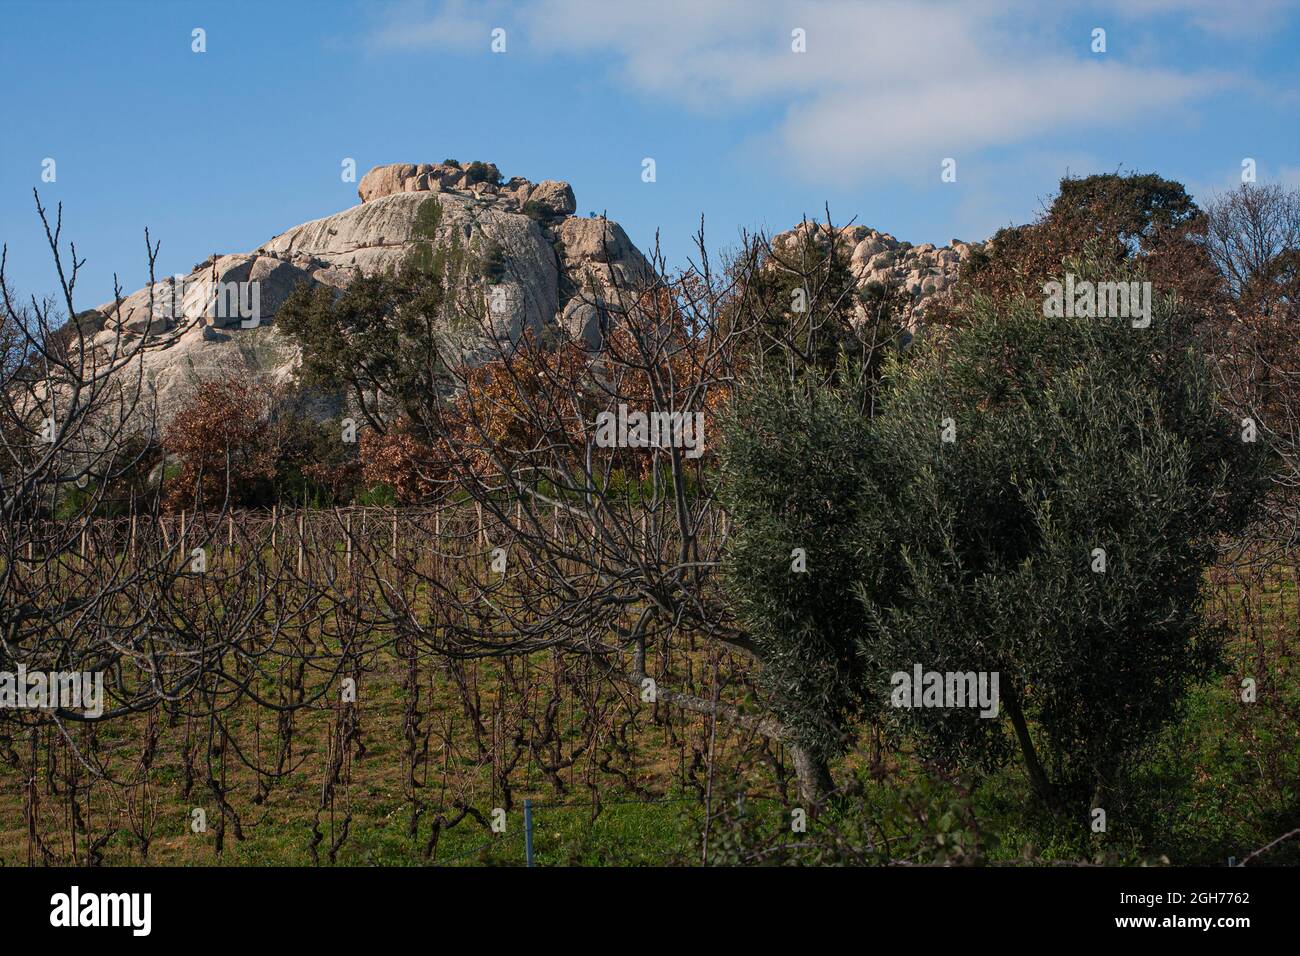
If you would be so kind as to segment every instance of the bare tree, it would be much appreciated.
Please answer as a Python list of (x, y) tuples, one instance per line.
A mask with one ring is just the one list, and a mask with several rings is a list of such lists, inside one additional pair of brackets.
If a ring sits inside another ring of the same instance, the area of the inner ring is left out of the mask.
[(1300, 316), (1300, 192), (1275, 185), (1244, 184), (1234, 191), (1216, 198), (1207, 209), (1205, 246), (1229, 290), (1231, 319), (1210, 324), (1207, 333), (1225, 384), (1224, 394), (1240, 418), (1243, 439), (1267, 441), (1278, 456), (1274, 476), (1275, 489), (1267, 504), (1267, 520), (1262, 527), (1273, 546), (1255, 557), (1266, 557), (1292, 547), (1300, 534), (1300, 348), (1297, 344), (1297, 322)]
[[(225, 493), (219, 512), (167, 518), (161, 512), (162, 483), (130, 503), (130, 515), (112, 523), (99, 520), (111, 484), (141, 466), (157, 419), (141, 359), (150, 351), (169, 346), (192, 322), (155, 298), (154, 266), (159, 248), (145, 236), (151, 285), (144, 316), (124, 314), (120, 283), (108, 316), (78, 314), (74, 296), (83, 259), (61, 245), (61, 208), (52, 220), (37, 196), (37, 208), (59, 278), (58, 297), (21, 303), (6, 274), (7, 248), (0, 255), (0, 499), (0, 669), (15, 696), (0, 712), (0, 755), (35, 779), (40, 741), (59, 742), (69, 755), (65, 782), (74, 820), (81, 820), (79, 804), (100, 780), (128, 788), (129, 820), (142, 854), (147, 854), (153, 819), (147, 794), (159, 710), (206, 730), (206, 768), (199, 775), (219, 809), (222, 829), (229, 819), (239, 837), (239, 821), (225, 797), (224, 768), (228, 760), (244, 761), (269, 780), (283, 773), (227, 746), (226, 712), (243, 699), (280, 712), (312, 705), (354, 664), (368, 631), (365, 618), (339, 611), (346, 589), (336, 574), (311, 575), (258, 540), (235, 542), (230, 527), (224, 542), (218, 537), (230, 500), (230, 454), (221, 469)], [(95, 744), (94, 724), (149, 714), (139, 763), (127, 779), (115, 778)], [(290, 661), (310, 670), (317, 677), (287, 696), (266, 694)], [(32, 854), (48, 857), (37, 828), (35, 791), (27, 800)], [(94, 862), (106, 836), (86, 845), (86, 861)], [(79, 702), (55, 693), (80, 681)], [(29, 757), (21, 757), (9, 743), (26, 735)], [(192, 493), (196, 502), (207, 475), (198, 475)], [(95, 701), (86, 698), (93, 681), (100, 681)]]
[[(811, 258), (789, 262), (762, 237), (745, 238), (743, 252), (720, 271), (710, 261), (700, 230), (697, 259), (682, 274), (670, 277), (657, 250), (649, 274), (632, 284), (611, 273), (603, 285), (580, 291), (583, 303), (599, 312), (604, 335), (598, 347), (571, 340), (541, 348), (538, 333), (503, 338), (488, 308), (462, 299), (461, 315), (476, 317), (487, 354), (473, 364), (443, 362), (454, 380), (451, 396), (424, 406), (409, 427), (422, 444), (414, 462), (425, 486), (448, 499), (466, 495), (483, 517), (473, 533), (479, 558), (438, 560), (436, 574), (415, 558), (394, 563), (382, 544), (371, 546), (365, 558), (374, 586), (401, 637), (452, 659), (524, 655), (549, 647), (583, 655), (598, 663), (610, 680), (633, 686), (645, 699), (720, 718), (786, 744), (806, 800), (818, 803), (833, 787), (825, 761), (802, 751), (778, 721), (765, 712), (659, 685), (651, 671), (652, 648), (698, 641), (761, 668), (762, 652), (730, 610), (719, 573), (727, 546), (728, 518), (718, 501), (714, 458), (718, 416), (745, 371), (765, 364), (791, 370), (809, 364), (823, 330), (818, 317), (843, 308), (843, 290), (823, 281), (833, 243)], [(800, 277), (803, 308), (755, 294), (758, 271), (782, 269)], [(864, 350), (883, 348), (873, 334), (855, 339)]]
[(1208, 206), (1205, 245), (1214, 264), (1222, 274), (1242, 314), (1268, 314), (1280, 305), (1295, 309), (1300, 284), (1300, 191), (1287, 189), (1277, 184), (1243, 184), (1230, 193), (1216, 197)]

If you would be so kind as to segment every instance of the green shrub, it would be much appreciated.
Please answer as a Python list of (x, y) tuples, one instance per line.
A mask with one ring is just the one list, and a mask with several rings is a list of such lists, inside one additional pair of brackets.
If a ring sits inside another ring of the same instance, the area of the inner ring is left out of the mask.
[(369, 507), (392, 507), (396, 502), (396, 496), (394, 491), (390, 486), (381, 484), (370, 488), (357, 495), (356, 500), (357, 505)]
[(485, 246), (479, 261), (479, 273), (487, 281), (491, 283), (499, 282), (506, 276), (507, 267), (504, 247), (498, 242), (490, 239)]
[(471, 185), (483, 182), (495, 185), (500, 185), (504, 179), (494, 164), (474, 161), (464, 168), (467, 184)]

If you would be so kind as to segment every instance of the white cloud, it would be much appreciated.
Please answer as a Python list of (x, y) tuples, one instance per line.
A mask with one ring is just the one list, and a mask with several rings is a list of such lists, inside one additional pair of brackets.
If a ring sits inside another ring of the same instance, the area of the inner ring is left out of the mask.
[(1181, 17), (1198, 29), (1223, 37), (1253, 37), (1268, 34), (1296, 9), (1298, 0), (1249, 0), (1234, 2), (1227, 0), (1110, 0), (1109, 4), (1122, 19), (1135, 19), (1166, 15)]
[(969, 160), (982, 149), (1059, 133), (1069, 141), (1087, 130), (1142, 122), (1217, 86), (1215, 78), (1083, 63), (1027, 64), (1014, 71), (974, 70), (959, 84), (936, 82), (886, 91), (884, 95), (865, 98), (849, 91), (827, 94), (791, 109), (780, 132), (791, 154), (824, 176), (839, 170), (896, 174), (907, 169), (923, 168), (926, 176), (936, 178), (942, 157)]
[[(936, 170), (942, 157), (968, 158), (983, 148), (1021, 143), (1058, 132), (1074, 134), (1159, 121), (1243, 80), (1194, 68), (1174, 69), (1091, 55), (1088, 35), (1062, 37), (1066, 13), (1032, 0), (883, 0), (869, 3), (844, 0), (658, 0), (652, 3), (612, 3), (607, 0), (539, 0), (523, 5), (452, 2), (417, 15), (409, 4), (395, 8), (371, 42), (383, 46), (486, 49), (492, 25), (510, 29), (513, 49), (531, 55), (571, 55), (607, 58), (618, 78), (635, 92), (705, 113), (741, 109), (770, 109), (774, 118), (759, 140), (799, 172), (843, 181)], [(1204, 30), (1243, 30), (1241, 14), (1220, 11), (1222, 0), (1106, 0), (1096, 8), (1126, 18), (1182, 14)], [(1262, 19), (1283, 15), (1293, 0), (1261, 0)], [(806, 30), (807, 53), (791, 52), (791, 29)]]

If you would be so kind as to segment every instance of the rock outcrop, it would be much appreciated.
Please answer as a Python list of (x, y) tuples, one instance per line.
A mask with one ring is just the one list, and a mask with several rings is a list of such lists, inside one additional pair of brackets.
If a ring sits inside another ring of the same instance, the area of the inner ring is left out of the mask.
[[(567, 183), (551, 180), (534, 183), (519, 176), (505, 181), (494, 164), (445, 162), (438, 164), (397, 164), (374, 167), (358, 183), (359, 205), (290, 229), (249, 253), (214, 256), (196, 265), (189, 275), (165, 279), (122, 300), (79, 315), (84, 328), (97, 329), (96, 344), (127, 349), (147, 332), (167, 338), (167, 345), (144, 353), (144, 380), (157, 399), (159, 418), (165, 423), (198, 382), (220, 377), (253, 378), (271, 386), (289, 381), (301, 358), (295, 346), (275, 328), (275, 315), (287, 297), (300, 284), (344, 289), (358, 272), (375, 273), (413, 261), (439, 262), (439, 256), (458, 255), (463, 266), (458, 294), (479, 295), (490, 326), (474, 340), (457, 343), (467, 360), (518, 341), (529, 328), (549, 339), (579, 338), (596, 348), (621, 296), (650, 274), (650, 265), (617, 223), (602, 217), (576, 217), (574, 192)], [(875, 282), (898, 284), (913, 298), (908, 323), (918, 325), (928, 305), (952, 287), (962, 262), (979, 245), (954, 241), (949, 247), (915, 246), (861, 225), (832, 229), (821, 223), (806, 222), (772, 239), (777, 250), (809, 234), (818, 242), (834, 241), (849, 263), (859, 287)]]
[[(195, 266), (189, 275), (167, 278), (116, 303), (106, 303), (88, 315), (103, 327), (95, 341), (108, 346), (120, 332), (126, 348), (147, 331), (161, 335), (185, 319), (196, 320), (159, 349), (144, 354), (145, 375), (158, 400), (160, 417), (165, 421), (199, 381), (230, 375), (256, 378), (270, 385), (289, 380), (301, 356), (275, 326), (275, 315), (287, 296), (301, 283), (344, 289), (357, 272), (376, 273), (425, 256), (431, 262), (452, 250), (464, 260), (465, 292), (480, 295), (497, 345), (517, 342), (526, 329), (584, 338), (593, 347), (600, 343), (602, 308), (650, 273), (650, 265), (617, 223), (603, 218), (577, 218), (574, 194), (568, 183), (549, 180), (533, 183), (518, 176), (504, 182), (492, 163), (399, 164), (375, 167), (361, 179), (358, 190), (361, 203), (339, 213), (291, 228), (250, 253), (215, 256)], [(481, 339), (464, 344), (468, 354), (495, 344)]]
[(983, 245), (953, 239), (949, 245), (937, 247), (929, 243), (918, 245), (900, 241), (890, 234), (859, 225), (834, 228), (818, 222), (804, 221), (793, 229), (774, 236), (771, 243), (774, 250), (792, 251), (809, 237), (821, 247), (833, 237), (838, 253), (846, 259), (859, 289), (864, 289), (873, 282), (899, 286), (911, 299), (907, 321), (913, 330), (922, 323), (926, 310), (951, 290), (957, 279), (962, 262)]

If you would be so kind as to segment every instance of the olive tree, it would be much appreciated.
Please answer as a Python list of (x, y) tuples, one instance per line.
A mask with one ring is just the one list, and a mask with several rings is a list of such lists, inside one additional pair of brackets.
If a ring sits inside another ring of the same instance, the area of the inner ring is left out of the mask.
[[(891, 694), (891, 676), (922, 664), (926, 671), (998, 674), (1000, 702), (997, 720), (969, 707), (890, 708), (900, 728), (916, 736), (925, 752), (955, 763), (992, 765), (1017, 751), (1037, 794), (1052, 808), (1099, 806), (1159, 729), (1178, 714), (1188, 686), (1215, 673), (1221, 640), (1204, 613), (1205, 576), (1223, 536), (1241, 529), (1262, 489), (1263, 445), (1218, 405), (1209, 364), (1163, 300), (1149, 317), (1051, 317), (1044, 302), (1020, 299), (1008, 304), (979, 303), (972, 323), (944, 345), (931, 343), (907, 365), (895, 365), (874, 432), (885, 494), (871, 514), (877, 546), (892, 549), (901, 572), (891, 593), (865, 587), (862, 647), (878, 696)], [(1087, 261), (1072, 261), (1066, 265), (1082, 281), (1141, 281), (1141, 274)]]

